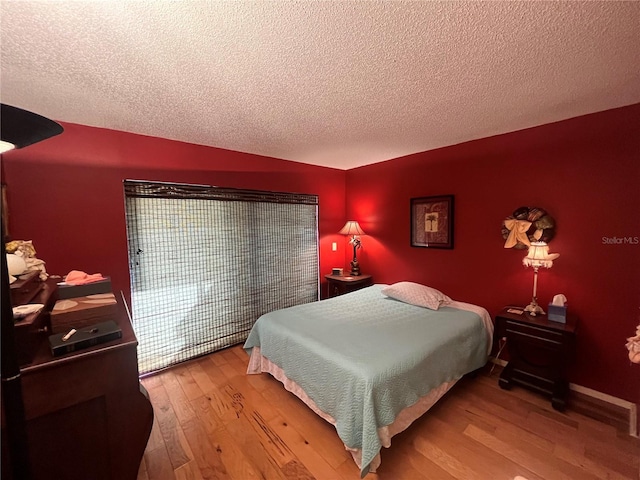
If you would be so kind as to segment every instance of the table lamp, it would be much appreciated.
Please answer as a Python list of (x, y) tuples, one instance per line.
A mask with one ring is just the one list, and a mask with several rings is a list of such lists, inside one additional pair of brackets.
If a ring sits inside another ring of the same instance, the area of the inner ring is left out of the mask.
[(345, 225), (339, 232), (339, 234), (346, 235), (351, 235), (352, 237), (349, 242), (353, 245), (353, 259), (350, 264), (351, 268), (350, 275), (355, 276), (360, 275), (360, 268), (358, 263), (356, 254), (356, 250), (361, 247), (361, 242), (359, 236), (365, 234), (359, 225), (357, 221), (347, 221)]
[(537, 241), (539, 242), (531, 242), (527, 255), (523, 260), (523, 264), (528, 267), (530, 266), (534, 268), (534, 275), (533, 294), (531, 303), (525, 307), (525, 311), (530, 313), (530, 315), (535, 316), (538, 314), (545, 314), (544, 310), (537, 304), (537, 282), (538, 270), (540, 267), (551, 268), (553, 261), (559, 257), (559, 254), (549, 254), (548, 251), (549, 248), (546, 242)]

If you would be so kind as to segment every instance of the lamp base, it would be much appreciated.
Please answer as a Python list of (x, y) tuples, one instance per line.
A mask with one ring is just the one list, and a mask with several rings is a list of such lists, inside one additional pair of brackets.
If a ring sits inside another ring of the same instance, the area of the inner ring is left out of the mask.
[(535, 316), (539, 314), (544, 316), (545, 312), (544, 311), (538, 304), (535, 297), (533, 297), (531, 303), (525, 307), (524, 311), (529, 313), (531, 316)]
[(359, 276), (360, 274), (360, 269), (359, 264), (357, 260), (354, 260), (350, 262), (351, 269), (350, 274), (352, 276)]

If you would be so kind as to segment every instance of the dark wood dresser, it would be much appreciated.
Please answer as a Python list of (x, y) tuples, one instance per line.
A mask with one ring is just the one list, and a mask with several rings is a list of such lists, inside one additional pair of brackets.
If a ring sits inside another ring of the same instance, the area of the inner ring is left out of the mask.
[[(137, 340), (123, 305), (119, 304), (117, 322), (122, 331), (122, 338), (56, 357), (52, 356), (46, 335), (42, 336), (42, 340), (31, 362), (20, 367), (28, 446), (28, 461), (32, 479), (88, 480), (136, 479), (140, 463), (149, 438), (153, 421), (153, 410), (147, 394), (139, 383), (137, 361)], [(7, 473), (3, 461), (2, 478)]]

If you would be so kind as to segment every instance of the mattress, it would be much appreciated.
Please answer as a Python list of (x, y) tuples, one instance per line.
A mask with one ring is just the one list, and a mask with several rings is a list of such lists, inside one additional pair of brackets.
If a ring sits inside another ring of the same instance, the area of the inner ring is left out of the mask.
[(355, 453), (363, 476), (378, 464), (380, 448), (389, 442), (382, 438), (379, 431), (392, 425), (404, 410), (419, 403), (432, 392), (446, 390), (463, 375), (481, 367), (486, 363), (491, 346), (492, 322), (484, 308), (461, 302), (453, 302), (434, 311), (392, 299), (382, 294), (383, 285), (378, 284), (339, 297), (271, 312), (260, 317), (255, 324), (244, 346), (253, 357), (248, 373), (257, 373), (256, 358), (268, 360), (266, 371), (278, 374), (301, 390), (316, 412), (335, 425), (338, 435), (349, 450)]

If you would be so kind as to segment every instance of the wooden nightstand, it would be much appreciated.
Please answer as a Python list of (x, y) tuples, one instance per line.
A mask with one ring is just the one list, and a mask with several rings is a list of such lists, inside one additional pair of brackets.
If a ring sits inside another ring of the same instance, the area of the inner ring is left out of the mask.
[(507, 310), (523, 310), (513, 307), (507, 307), (496, 316), (495, 335), (497, 339), (506, 338), (510, 360), (500, 375), (499, 384), (502, 389), (511, 389), (513, 382), (551, 396), (552, 405), (554, 409), (561, 411), (565, 408), (568, 383), (564, 378), (565, 367), (573, 357), (578, 319), (575, 315), (568, 314), (566, 324), (547, 320), (547, 315), (532, 316), (523, 311), (520, 315)]
[(346, 276), (332, 275), (325, 275), (325, 279), (327, 280), (328, 288), (328, 298), (334, 297), (340, 295), (361, 289), (362, 288), (370, 286), (373, 284), (373, 279), (371, 275)]

